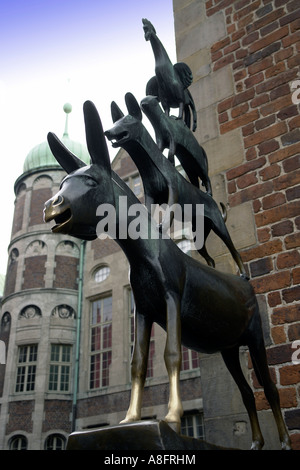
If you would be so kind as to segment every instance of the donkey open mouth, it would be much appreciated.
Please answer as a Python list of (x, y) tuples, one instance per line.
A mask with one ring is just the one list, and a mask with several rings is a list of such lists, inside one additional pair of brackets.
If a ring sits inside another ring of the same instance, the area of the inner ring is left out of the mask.
[(44, 212), (44, 221), (49, 222), (54, 219), (55, 225), (51, 229), (53, 233), (64, 232), (69, 231), (72, 225), (72, 213), (70, 208), (68, 207), (61, 211), (61, 208), (57, 209), (51, 205), (45, 207)]

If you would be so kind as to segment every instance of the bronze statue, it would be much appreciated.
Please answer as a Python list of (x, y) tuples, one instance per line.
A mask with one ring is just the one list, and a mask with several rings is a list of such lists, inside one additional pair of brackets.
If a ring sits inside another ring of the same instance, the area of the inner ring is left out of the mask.
[(178, 63), (173, 65), (164, 47), (156, 34), (155, 28), (148, 19), (142, 19), (143, 24), (144, 34), (146, 41), (150, 41), (155, 59), (155, 76), (150, 79), (146, 87), (146, 94), (157, 96), (162, 104), (163, 108), (168, 116), (170, 112), (170, 108), (179, 108), (179, 113), (178, 118), (182, 120), (183, 116), (187, 125), (190, 128), (191, 115), (191, 111), (193, 116), (193, 132), (197, 127), (197, 116), (194, 101), (188, 89), (188, 87), (192, 84), (193, 78), (191, 70), (185, 63)]
[[(200, 204), (204, 204), (204, 243), (202, 247), (196, 248), (210, 266), (215, 266), (214, 261), (209, 255), (205, 246), (205, 241), (211, 230), (215, 232), (227, 246), (239, 269), (242, 276), (247, 277), (245, 269), (240, 256), (233, 243), (225, 224), (224, 219), (213, 198), (188, 182), (163, 155), (145, 127), (142, 123), (142, 112), (135, 98), (131, 93), (127, 93), (125, 98), (129, 114), (125, 116), (114, 101), (111, 106), (114, 127), (104, 133), (115, 147), (122, 147), (128, 152), (139, 170), (143, 181), (146, 207), (151, 211), (151, 205), (167, 203), (170, 208), (173, 204), (178, 204), (184, 209), (184, 205), (191, 204), (193, 209), (191, 216), (192, 229), (195, 233), (196, 209)], [(169, 226), (169, 219), (165, 224)]]
[[(51, 229), (57, 233), (64, 233), (81, 238), (92, 239), (97, 237), (96, 229), (99, 219), (95, 213), (100, 204), (113, 204), (116, 209), (116, 233), (118, 234), (119, 217), (125, 215), (119, 213), (120, 196), (128, 197), (128, 205), (139, 204), (142, 217), (147, 224), (149, 237), (134, 239), (117, 237), (116, 241), (127, 256), (130, 266), (130, 280), (135, 300), (135, 341), (132, 362), (132, 388), (130, 405), (124, 422), (134, 422), (141, 418), (142, 397), (146, 374), (150, 335), (152, 323), (156, 322), (166, 330), (167, 334), (164, 356), (170, 382), (168, 413), (165, 419), (168, 423), (175, 423), (179, 429), (182, 410), (179, 387), (179, 379), (181, 359), (181, 343), (194, 350), (209, 353), (220, 351), (228, 368), (240, 389), (252, 428), (252, 449), (261, 449), (264, 443), (258, 421), (253, 392), (244, 377), (239, 362), (239, 346), (248, 345), (257, 376), (264, 388), (266, 396), (271, 405), (277, 426), (282, 448), (290, 449), (290, 440), (282, 417), (277, 389), (271, 379), (268, 368), (258, 305), (251, 284), (238, 276), (222, 273), (200, 263), (183, 253), (171, 239), (162, 238), (156, 224), (149, 213), (120, 178), (111, 169), (109, 156), (100, 118), (94, 105), (90, 102), (85, 102), (84, 110), (87, 143), (92, 163), (88, 167), (64, 147), (54, 134), (48, 133), (48, 142), (55, 157), (68, 174), (63, 181), (59, 192), (45, 203), (44, 218), (46, 222), (56, 220), (56, 225)], [(156, 233), (157, 237), (151, 237), (150, 233)], [(128, 215), (128, 225), (132, 221)]]
[(183, 120), (179, 120), (172, 116), (167, 116), (163, 111), (156, 97), (150, 95), (141, 100), (141, 108), (153, 126), (155, 133), (156, 142), (160, 151), (163, 152), (166, 148), (169, 149), (168, 158), (173, 165), (175, 164), (174, 156), (176, 155), (191, 183), (198, 188), (200, 179), (208, 194), (212, 196), (212, 191), (210, 179), (208, 175), (208, 164), (206, 152), (196, 139), (191, 131), (185, 124)]

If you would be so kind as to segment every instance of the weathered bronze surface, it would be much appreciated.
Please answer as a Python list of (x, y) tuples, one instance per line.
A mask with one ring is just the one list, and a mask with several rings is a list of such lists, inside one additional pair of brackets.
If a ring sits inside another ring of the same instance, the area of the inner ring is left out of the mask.
[[(170, 208), (173, 204), (179, 204), (183, 210), (186, 204), (192, 204), (191, 219), (192, 228), (195, 233), (197, 210), (200, 204), (204, 204), (204, 244), (197, 250), (210, 266), (215, 266), (214, 261), (209, 255), (205, 246), (205, 241), (212, 229), (227, 246), (239, 269), (242, 276), (246, 277), (245, 269), (240, 256), (233, 243), (224, 221), (224, 217), (221, 213), (214, 199), (209, 195), (187, 181), (161, 152), (142, 122), (142, 113), (140, 107), (132, 93), (127, 93), (125, 99), (129, 115), (125, 116), (118, 106), (113, 101), (111, 108), (114, 127), (104, 133), (112, 142), (114, 147), (122, 147), (127, 151), (137, 166), (143, 181), (146, 207), (151, 211), (151, 205), (167, 203)], [(165, 223), (167, 227), (171, 224), (168, 219)]]
[(191, 112), (193, 119), (193, 132), (197, 127), (197, 116), (194, 101), (188, 89), (193, 80), (192, 71), (185, 63), (180, 63), (173, 65), (164, 47), (156, 34), (155, 28), (148, 19), (142, 19), (146, 42), (150, 40), (155, 59), (155, 76), (150, 79), (146, 88), (146, 95), (153, 95), (158, 97), (167, 115), (170, 113), (170, 108), (179, 108), (179, 113), (178, 118), (182, 120), (183, 116), (188, 127), (190, 127), (191, 121)]
[(200, 179), (208, 194), (212, 195), (212, 191), (210, 179), (208, 175), (208, 164), (206, 152), (196, 139), (193, 134), (183, 121), (177, 119), (173, 116), (167, 116), (162, 110), (156, 97), (152, 96), (147, 96), (141, 102), (141, 107), (147, 117), (150, 121), (154, 129), (158, 148), (162, 153), (166, 148), (169, 150), (168, 157), (171, 163), (175, 164), (174, 156), (177, 156), (191, 183), (198, 188)]
[[(282, 447), (290, 448), (290, 441), (281, 412), (278, 391), (271, 379), (268, 367), (258, 304), (251, 284), (241, 277), (222, 273), (208, 266), (203, 265), (183, 253), (172, 240), (160, 237), (161, 232), (147, 210), (140, 203), (140, 213), (148, 231), (148, 237), (135, 239), (117, 236), (121, 214), (119, 208), (120, 195), (128, 198), (128, 207), (139, 202), (127, 186), (111, 169), (107, 147), (99, 115), (93, 103), (85, 102), (84, 110), (87, 143), (92, 163), (88, 167), (65, 148), (53, 133), (49, 133), (48, 141), (55, 158), (68, 173), (56, 195), (45, 203), (44, 220), (48, 222), (54, 219), (56, 223), (52, 230), (58, 233), (63, 233), (86, 239), (96, 238), (96, 227), (101, 217), (96, 215), (98, 206), (105, 203), (113, 204), (116, 209), (116, 240), (127, 256), (130, 266), (130, 280), (135, 300), (135, 341), (132, 362), (132, 384), (131, 399), (124, 423), (137, 422), (141, 417), (142, 398), (146, 374), (150, 337), (153, 321), (162, 326), (167, 331), (164, 357), (170, 383), (168, 411), (165, 421), (176, 425), (179, 431), (182, 412), (179, 384), (181, 361), (181, 343), (196, 351), (210, 353), (220, 351), (227, 366), (239, 388), (250, 419), (252, 431), (252, 449), (261, 449), (264, 441), (259, 425), (253, 393), (242, 372), (239, 361), (239, 346), (248, 345), (256, 373), (273, 411)], [(149, 159), (141, 144), (141, 158)], [(164, 174), (156, 171), (152, 173), (154, 179)], [(131, 223), (133, 217), (128, 214), (127, 225)], [(169, 178), (169, 171), (173, 179), (173, 173), (168, 169), (165, 176)], [(166, 160), (174, 173), (175, 168)], [(203, 193), (209, 202), (211, 197)]]

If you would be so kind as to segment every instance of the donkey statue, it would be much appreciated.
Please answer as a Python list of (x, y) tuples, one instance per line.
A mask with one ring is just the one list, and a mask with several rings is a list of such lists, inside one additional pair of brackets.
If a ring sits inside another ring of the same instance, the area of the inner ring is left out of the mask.
[[(285, 449), (290, 448), (290, 441), (281, 412), (278, 391), (271, 379), (268, 368), (258, 305), (251, 284), (238, 276), (221, 273), (185, 255), (170, 238), (161, 238), (159, 229), (149, 213), (120, 178), (112, 171), (105, 139), (100, 118), (94, 105), (90, 101), (84, 103), (84, 110), (87, 144), (92, 164), (87, 166), (67, 149), (54, 134), (48, 133), (48, 142), (55, 157), (67, 173), (57, 194), (45, 203), (44, 222), (56, 221), (51, 231), (89, 240), (97, 238), (97, 227), (103, 218), (99, 213), (99, 206), (113, 204), (116, 215), (114, 230), (116, 241), (127, 256), (130, 266), (130, 280), (135, 300), (135, 340), (131, 366), (132, 386), (129, 409), (123, 422), (133, 422), (141, 419), (142, 397), (146, 374), (151, 328), (154, 321), (166, 330), (166, 342), (164, 356), (170, 383), (168, 410), (165, 420), (169, 423), (175, 423), (179, 428), (182, 409), (179, 386), (181, 359), (181, 343), (192, 349), (209, 353), (220, 351), (240, 390), (252, 426), (252, 449), (263, 448), (264, 441), (259, 425), (253, 392), (244, 377), (239, 362), (239, 345), (248, 345), (257, 375), (262, 384), (273, 411), (282, 445)], [(118, 209), (121, 196), (128, 198), (128, 207), (138, 204), (140, 216), (148, 230), (148, 237), (133, 238), (117, 236), (121, 219), (127, 219), (127, 229), (133, 218), (129, 209), (126, 215)]]
[[(111, 109), (114, 126), (104, 133), (112, 143), (113, 147), (122, 147), (127, 151), (135, 163), (141, 175), (144, 187), (146, 208), (151, 212), (151, 205), (168, 203), (168, 208), (177, 203), (184, 210), (185, 204), (192, 204), (191, 222), (194, 233), (195, 231), (197, 214), (196, 209), (200, 204), (204, 205), (204, 244), (196, 248), (210, 266), (215, 267), (214, 261), (207, 252), (205, 241), (212, 229), (226, 245), (237, 265), (242, 276), (246, 278), (246, 272), (240, 256), (233, 243), (220, 210), (212, 197), (187, 181), (161, 152), (142, 122), (142, 113), (140, 107), (132, 93), (126, 93), (125, 99), (129, 115), (125, 116), (114, 101), (111, 105)], [(166, 225), (170, 224), (169, 219)]]

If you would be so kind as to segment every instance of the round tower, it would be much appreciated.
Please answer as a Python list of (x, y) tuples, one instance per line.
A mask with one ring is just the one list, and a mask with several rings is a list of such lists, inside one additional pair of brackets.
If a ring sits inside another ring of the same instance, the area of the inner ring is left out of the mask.
[[(73, 384), (73, 367), (76, 345), (76, 325), (80, 255), (80, 241), (65, 235), (51, 234), (50, 225), (43, 222), (43, 210), (44, 202), (53, 196), (58, 190), (65, 173), (52, 155), (47, 142), (42, 142), (31, 150), (24, 161), (23, 172), (15, 183), (15, 206), (10, 243), (8, 249), (9, 256), (2, 305), (0, 324), (0, 337), (6, 345), (6, 364), (0, 366), (0, 401), (1, 405), (0, 428), (0, 448), (5, 449), (15, 448), (40, 449), (63, 446), (66, 437), (71, 429), (71, 419)], [(62, 140), (66, 147), (84, 161), (89, 164), (89, 155), (85, 146), (70, 139), (68, 133), (68, 116), (72, 109), (71, 105), (67, 104), (63, 107), (66, 114), (66, 125)], [(57, 416), (58, 401), (60, 410)]]

